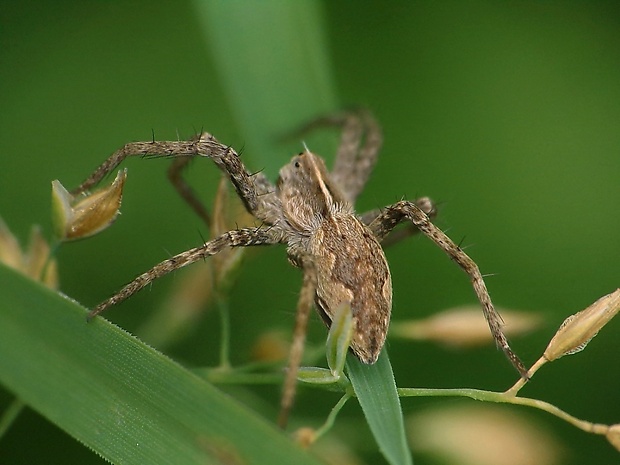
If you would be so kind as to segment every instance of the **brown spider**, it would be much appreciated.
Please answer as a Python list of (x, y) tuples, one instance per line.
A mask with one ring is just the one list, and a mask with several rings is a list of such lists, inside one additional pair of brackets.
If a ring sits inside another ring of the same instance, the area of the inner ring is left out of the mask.
[(321, 126), (337, 126), (342, 128), (341, 141), (333, 169), (330, 173), (321, 158), (306, 149), (281, 169), (275, 186), (261, 173), (249, 173), (234, 149), (219, 142), (212, 135), (204, 133), (192, 141), (158, 141), (129, 143), (109, 157), (73, 194), (82, 193), (97, 183), (129, 156), (163, 156), (175, 158), (168, 176), (180, 194), (199, 215), (208, 222), (209, 214), (180, 175), (193, 156), (210, 158), (230, 179), (247, 210), (260, 222), (262, 226), (228, 231), (217, 238), (167, 259), (136, 278), (117, 293), (93, 309), (89, 314), (91, 318), (131, 296), (156, 279), (182, 267), (218, 253), (225, 248), (286, 243), (289, 262), (303, 270), (303, 284), (299, 298), (293, 340), (281, 404), (280, 424), (284, 425), (293, 401), (297, 371), (303, 351), (307, 321), (313, 301), (324, 322), (329, 326), (335, 310), (342, 305), (350, 305), (354, 323), (351, 351), (364, 363), (371, 364), (376, 361), (384, 344), (390, 318), (392, 295), (390, 270), (380, 244), (400, 222), (409, 221), (410, 227), (389, 238), (395, 240), (421, 230), (469, 275), (495, 341), (523, 377), (527, 377), (527, 370), (510, 347), (501, 329), (502, 320), (494, 308), (478, 267), (453, 241), (430, 221), (436, 210), (430, 199), (425, 197), (412, 202), (404, 200), (384, 208), (357, 215), (352, 206), (366, 183), (375, 164), (382, 141), (380, 127), (368, 112), (359, 110), (323, 117), (307, 125), (302, 131)]

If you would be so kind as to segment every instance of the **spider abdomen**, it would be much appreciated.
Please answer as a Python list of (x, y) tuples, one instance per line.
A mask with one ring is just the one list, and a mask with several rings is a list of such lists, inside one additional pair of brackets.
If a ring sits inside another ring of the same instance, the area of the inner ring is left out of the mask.
[(376, 361), (384, 344), (390, 318), (392, 299), (392, 288), (390, 272), (384, 253), (379, 243), (368, 228), (351, 213), (342, 213), (328, 216), (313, 233), (309, 242), (309, 252), (316, 269), (317, 279), (315, 300), (319, 313), (329, 327), (334, 313), (340, 305), (350, 304), (354, 322), (354, 332), (351, 344), (352, 351), (363, 363), (372, 364)]

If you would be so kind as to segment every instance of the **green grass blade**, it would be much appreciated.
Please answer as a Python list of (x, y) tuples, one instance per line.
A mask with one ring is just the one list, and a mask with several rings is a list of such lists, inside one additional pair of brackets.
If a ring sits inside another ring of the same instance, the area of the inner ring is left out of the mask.
[(317, 460), (296, 446), (278, 430), (176, 363), (102, 318), (86, 323), (86, 310), (77, 304), (5, 267), (0, 267), (0, 383), (35, 410), (112, 463), (137, 464), (247, 463), (252, 464), (278, 463), (319, 464)]
[[(294, 139), (284, 151), (278, 137), (310, 119), (335, 109), (337, 105), (326, 46), (321, 5), (317, 2), (304, 1), (284, 2), (280, 1), (248, 2), (197, 1), (195, 6), (225, 90), (245, 144), (244, 148), (272, 178), (288, 159), (288, 155), (298, 152), (302, 148), (300, 138)], [(311, 147), (321, 153), (323, 148), (312, 143)]]
[(392, 369), (386, 350), (384, 349), (375, 365), (364, 365), (350, 353), (347, 360), (347, 371), (357, 397), (363, 410), (370, 428), (383, 454), (391, 465), (409, 465), (413, 463), (406, 439), (403, 416)]

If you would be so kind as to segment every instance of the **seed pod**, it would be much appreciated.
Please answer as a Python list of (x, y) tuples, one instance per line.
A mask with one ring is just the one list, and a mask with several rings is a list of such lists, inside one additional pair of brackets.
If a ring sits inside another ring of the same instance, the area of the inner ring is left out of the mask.
[(112, 224), (119, 212), (122, 196), (122, 191), (126, 178), (126, 169), (120, 171), (111, 185), (84, 197), (77, 199), (66, 190), (58, 180), (52, 181), (52, 220), (56, 236), (63, 241), (67, 241), (85, 238), (100, 232)]
[(597, 335), (598, 331), (620, 311), (620, 288), (616, 291), (601, 298), (584, 310), (569, 317), (564, 321), (552, 339), (544, 352), (544, 356), (547, 360), (552, 361), (566, 355), (573, 354), (583, 350), (590, 340)]
[(620, 451), (620, 424), (614, 424), (616, 425), (611, 425), (606, 435), (607, 440), (619, 451)]

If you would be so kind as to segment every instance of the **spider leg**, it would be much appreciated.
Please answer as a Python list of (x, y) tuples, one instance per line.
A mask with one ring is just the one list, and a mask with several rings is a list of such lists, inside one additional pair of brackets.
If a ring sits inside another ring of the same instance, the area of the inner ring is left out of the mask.
[(103, 312), (110, 307), (125, 300), (155, 280), (165, 275), (197, 261), (214, 255), (228, 247), (243, 247), (275, 244), (281, 242), (281, 234), (272, 228), (246, 228), (242, 229), (229, 231), (199, 247), (193, 248), (178, 254), (160, 263), (136, 278), (111, 297), (98, 305), (88, 314), (88, 320)]
[[(413, 223), (409, 223), (403, 228), (396, 230), (392, 228), (390, 231), (383, 230), (383, 222), (373, 222), (382, 214), (382, 209), (375, 209), (364, 213), (360, 217), (361, 221), (368, 226), (373, 225), (372, 232), (379, 240), (383, 247), (388, 247), (420, 232), (420, 229)], [(432, 220), (437, 216), (437, 205), (428, 197), (420, 197), (413, 202)]]
[(308, 320), (312, 308), (316, 286), (316, 275), (314, 269), (309, 265), (304, 267), (304, 276), (297, 307), (295, 326), (294, 328), (292, 345), (289, 354), (289, 360), (285, 380), (283, 386), (278, 423), (281, 428), (285, 428), (287, 423), (289, 414), (293, 404), (296, 391), (297, 374), (303, 354)]
[[(137, 142), (128, 143), (103, 162), (79, 187), (72, 191), (73, 195), (81, 194), (99, 182), (125, 159), (132, 156), (151, 157), (170, 157), (175, 158), (186, 157), (190, 158), (198, 156), (212, 159), (217, 166), (228, 176), (248, 211), (260, 220), (269, 224), (275, 223), (278, 217), (279, 201), (275, 194), (275, 188), (261, 172), (253, 174), (247, 171), (236, 151), (230, 147), (221, 143), (208, 133), (202, 133), (198, 138), (187, 141), (159, 141)], [(180, 163), (174, 170), (181, 170), (185, 164)]]
[(408, 220), (445, 252), (451, 259), (457, 263), (470, 278), (475, 292), (482, 306), (483, 312), (496, 343), (503, 351), (511, 363), (519, 372), (524, 379), (528, 378), (527, 369), (511, 348), (501, 328), (503, 323), (501, 317), (494, 307), (482, 276), (476, 263), (456, 244), (442, 231), (432, 223), (428, 215), (414, 203), (409, 201), (401, 201), (385, 208), (368, 226), (380, 240), (384, 237), (399, 223), (404, 220)]
[(331, 174), (333, 179), (342, 190), (349, 201), (353, 204), (365, 185), (374, 167), (383, 140), (380, 127), (369, 111), (362, 109), (357, 109), (320, 117), (308, 123), (294, 133), (303, 134), (321, 127), (336, 127), (341, 129), (341, 137), (333, 169)]
[(211, 226), (211, 217), (207, 209), (198, 197), (193, 189), (185, 180), (182, 175), (182, 171), (189, 165), (193, 158), (188, 157), (174, 159), (169, 168), (167, 174), (169, 180), (178, 193), (199, 217), (204, 221), (207, 226)]
[[(331, 175), (335, 181), (343, 190), (345, 194), (353, 204), (366, 184), (374, 167), (383, 142), (383, 136), (379, 124), (367, 110), (361, 109), (354, 113), (345, 114), (340, 146)], [(359, 136), (359, 132), (355, 128), (356, 123), (363, 128), (363, 141)], [(357, 136), (358, 140), (356, 144), (353, 143), (353, 138)], [(360, 150), (352, 151), (357, 146)]]

